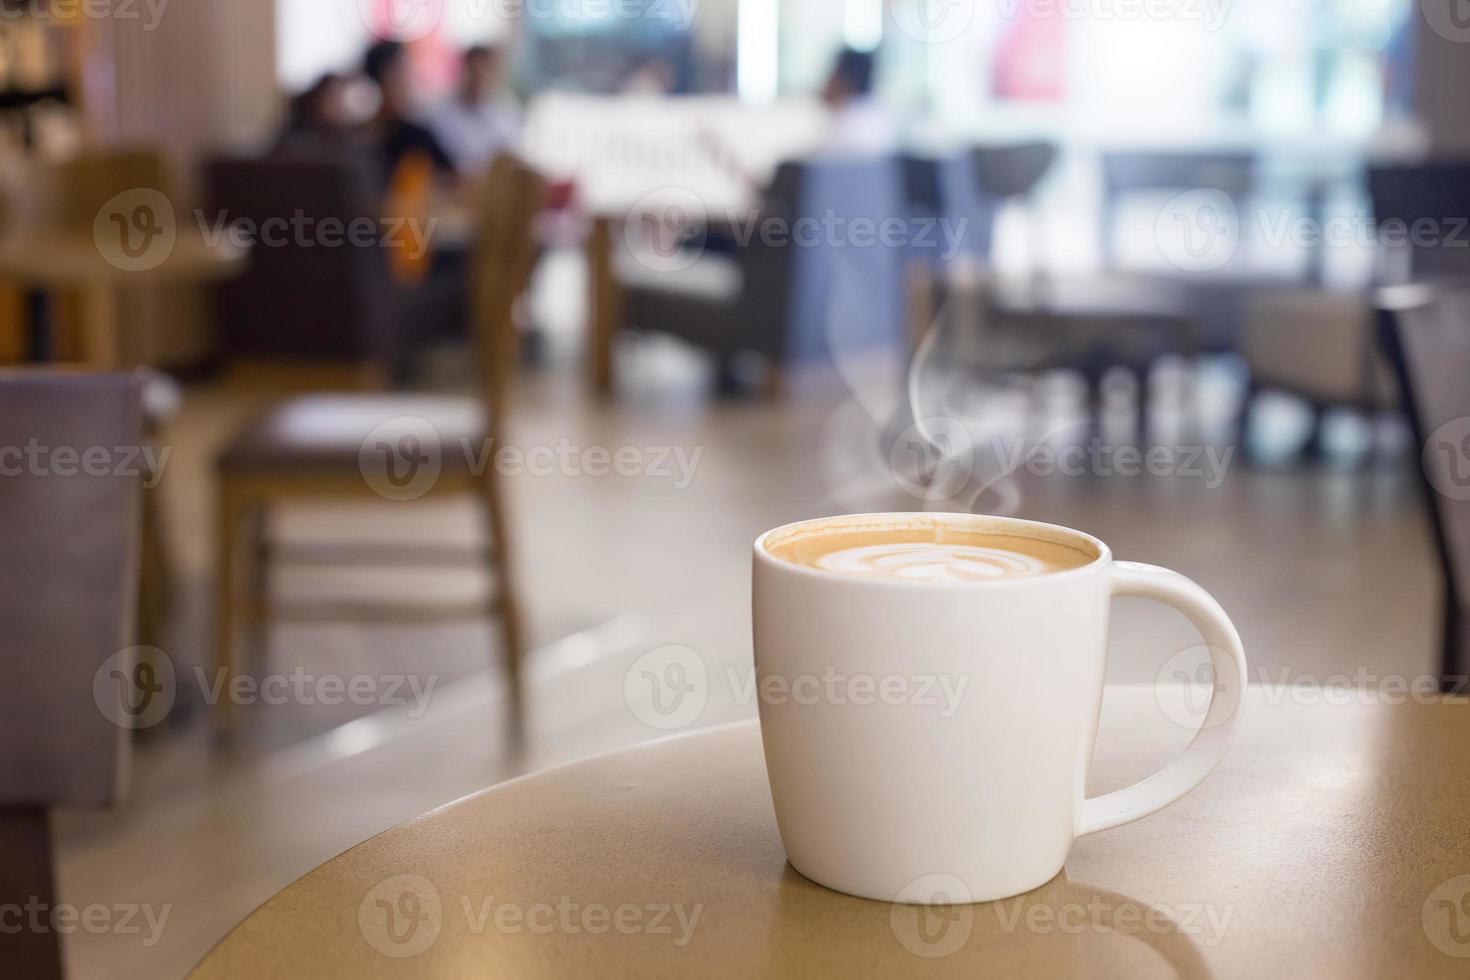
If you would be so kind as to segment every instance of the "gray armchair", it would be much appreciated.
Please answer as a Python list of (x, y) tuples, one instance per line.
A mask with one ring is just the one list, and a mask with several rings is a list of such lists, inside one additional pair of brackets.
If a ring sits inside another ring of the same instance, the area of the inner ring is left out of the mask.
[[(726, 358), (745, 351), (763, 355), (775, 367), (823, 356), (834, 345), (851, 348), (900, 339), (904, 322), (902, 272), (905, 253), (852, 229), (908, 216), (901, 169), (897, 160), (887, 159), (814, 161), (782, 164), (766, 191), (755, 221), (732, 230), (729, 249), (708, 249), (691, 267), (664, 272), (624, 262), (624, 325), (629, 329), (671, 334)], [(862, 299), (834, 316), (833, 295), (859, 290)]]
[[(125, 781), (129, 731), (121, 722), (126, 691), (96, 678), (109, 666), (127, 673), (136, 587), (142, 481), (127, 450), (144, 445), (140, 378), (127, 375), (89, 375), (43, 372), (0, 372), (0, 541), (0, 618), (5, 680), (0, 689), (0, 855), (0, 902), (25, 902), (32, 896), (55, 903), (47, 809), (57, 805), (99, 805), (118, 800)], [(8, 975), (42, 978), (61, 976), (61, 956), (56, 934), (25, 931), (4, 937)], [(104, 450), (105, 463), (81, 464), (94, 449)]]

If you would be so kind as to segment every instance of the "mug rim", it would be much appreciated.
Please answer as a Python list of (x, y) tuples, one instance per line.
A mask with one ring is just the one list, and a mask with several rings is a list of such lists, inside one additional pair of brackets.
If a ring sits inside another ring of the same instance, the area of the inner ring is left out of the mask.
[[(1106, 567), (1113, 562), (1112, 550), (1100, 539), (1088, 533), (1062, 525), (995, 515), (954, 512), (881, 512), (830, 516), (796, 521), (770, 529), (756, 539), (753, 546), (756, 565), (764, 564), (790, 572), (832, 582), (912, 589), (941, 589), (965, 591), (974, 589), (1020, 588), (1082, 576)], [(1076, 547), (1085, 552), (1095, 552), (1094, 560), (1075, 568), (1028, 577), (964, 581), (943, 580), (923, 581), (853, 575), (796, 563), (779, 558), (768, 550), (767, 543), (775, 536), (795, 532), (802, 528), (839, 524), (848, 520), (859, 526), (870, 524), (876, 528), (901, 530), (922, 521), (964, 523), (983, 532), (996, 527), (995, 533), (1050, 541)]]

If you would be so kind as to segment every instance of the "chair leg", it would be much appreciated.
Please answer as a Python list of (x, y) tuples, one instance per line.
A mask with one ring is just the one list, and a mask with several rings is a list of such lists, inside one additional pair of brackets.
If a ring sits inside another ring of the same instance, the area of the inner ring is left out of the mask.
[(159, 647), (163, 646), (165, 628), (171, 603), (172, 589), (172, 576), (161, 521), (161, 507), (160, 490), (156, 488), (144, 488), (143, 502), (141, 561), (138, 609), (138, 641), (141, 645)]
[(613, 229), (611, 219), (600, 217), (594, 221), (587, 245), (589, 277), (589, 355), (590, 378), (594, 393), (605, 396), (613, 392), (613, 366), (615, 339), (623, 314), (620, 290), (613, 267)]
[(779, 401), (785, 393), (785, 370), (780, 361), (772, 359), (767, 368), (762, 393), (764, 398), (770, 401)]
[(526, 723), (525, 716), (523, 665), (524, 650), (518, 601), (508, 587), (503, 585), (496, 605), (500, 618), (502, 642), (505, 650), (505, 664), (504, 668), (508, 690), (508, 736), (512, 745), (519, 746), (524, 740)]
[(268, 645), (270, 616), (269, 593), (270, 543), (268, 534), (267, 511), (263, 505), (257, 504), (243, 509), (239, 516), (243, 530), (244, 560), (241, 576), (244, 593), (241, 598), (247, 637), (245, 652), (252, 670), (262, 666), (269, 654)]
[(1470, 617), (1460, 606), (1458, 598), (1451, 593), (1447, 585), (1445, 589), (1443, 624), (1444, 631), (1441, 669), (1442, 691), (1462, 696), (1470, 695)]
[(523, 741), (525, 733), (525, 717), (523, 667), (524, 641), (520, 609), (513, 571), (504, 510), (503, 494), (494, 475), (490, 473), (483, 481), (490, 570), (494, 579), (494, 595), (491, 612), (498, 616), (502, 640), (504, 677), (507, 687), (508, 714), (507, 725), (508, 738), (514, 747)]
[(228, 478), (221, 476), (217, 503), (216, 555), (215, 666), (221, 696), (219, 702), (209, 707), (217, 738), (228, 740), (234, 733), (234, 716), (228, 691), (239, 666), (238, 649), (238, 583), (239, 567), (237, 545), (237, 535), (243, 519), (241, 498), (237, 489), (231, 486)]
[(916, 260), (909, 264), (905, 274), (908, 298), (908, 355), (915, 353), (934, 324), (936, 316), (935, 301), (936, 282), (933, 267), (927, 262)]
[[(0, 905), (12, 906), (24, 911), (31, 902), (38, 902), (47, 910), (55, 907), (56, 891), (48, 813), (41, 807), (0, 807)], [(21, 928), (3, 938), (6, 975), (44, 980), (61, 980), (63, 973), (60, 934), (54, 929)]]

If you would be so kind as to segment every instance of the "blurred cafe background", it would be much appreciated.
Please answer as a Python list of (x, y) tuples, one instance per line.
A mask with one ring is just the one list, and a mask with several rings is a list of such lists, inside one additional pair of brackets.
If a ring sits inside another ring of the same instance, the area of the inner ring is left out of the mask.
[[(814, 516), (862, 511), (971, 509), (1067, 524), (1106, 538), (1121, 557), (1176, 567), (1212, 591), (1240, 624), (1256, 680), (1462, 689), (1470, 653), (1470, 369), (1470, 110), (1470, 29), (1449, 2), (1375, 0), (0, 0), (0, 731), (0, 833), (16, 893), (146, 909), (138, 929), (0, 935), (38, 976), (178, 978), (254, 907), (322, 861), (414, 815), (515, 775), (683, 730), (750, 717), (749, 546), (765, 528)], [(1122, 601), (1115, 610), (1109, 679), (1146, 683), (1205, 661), (1190, 628)], [(698, 709), (668, 713), (663, 683), (694, 692)]]

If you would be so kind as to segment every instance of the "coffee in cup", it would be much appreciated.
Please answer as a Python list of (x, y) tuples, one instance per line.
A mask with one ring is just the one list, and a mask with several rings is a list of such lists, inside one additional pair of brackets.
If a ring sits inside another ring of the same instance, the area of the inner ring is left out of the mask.
[(778, 559), (817, 569), (855, 576), (922, 582), (945, 581), (974, 582), (1039, 576), (1079, 568), (1096, 560), (1097, 555), (1063, 542), (973, 530), (941, 521), (917, 522), (903, 528), (848, 526), (816, 528), (767, 543), (767, 550)]

